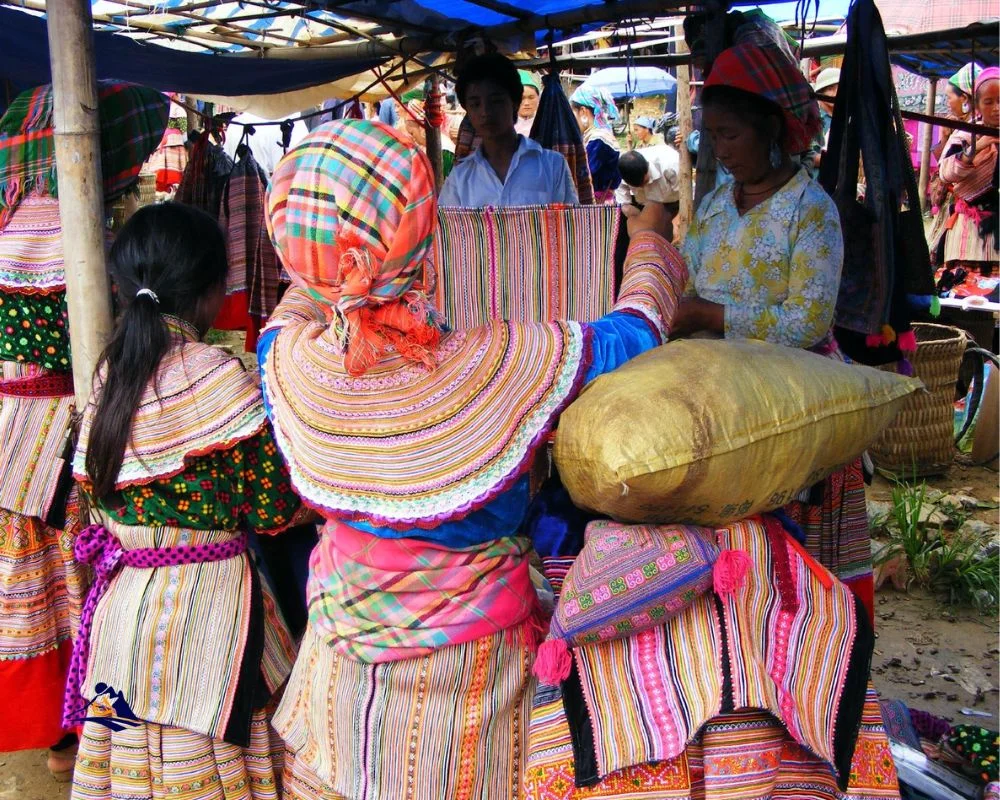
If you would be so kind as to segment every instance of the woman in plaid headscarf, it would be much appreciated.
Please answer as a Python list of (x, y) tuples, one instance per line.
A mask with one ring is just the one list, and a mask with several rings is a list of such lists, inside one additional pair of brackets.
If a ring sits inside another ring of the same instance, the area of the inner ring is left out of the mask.
[(528, 746), (526, 732), (532, 699), (530, 671), (542, 615), (521, 531), (529, 500), (528, 468), (562, 409), (587, 381), (660, 342), (669, 325), (686, 270), (664, 237), (667, 221), (656, 203), (629, 225), (632, 239), (616, 311), (594, 323), (497, 323), (468, 330), (451, 330), (428, 298), (424, 275), (438, 221), (430, 164), (412, 141), (378, 122), (343, 121), (323, 125), (287, 156), (274, 174), (267, 201), (273, 243), (296, 285), (287, 293), (258, 346), (266, 405), (297, 491), (327, 519), (310, 564), (309, 625), (274, 725), (288, 745), (284, 797), (364, 800), (516, 797)]
[[(6, 701), (0, 706), (0, 751), (47, 747), (63, 739), (58, 752), (50, 753), (49, 768), (62, 779), (70, 778), (76, 741), (62, 724), (62, 699), (69, 658), (71, 633), (75, 636), (84, 586), (81, 568), (73, 562), (72, 546), (78, 506), (65, 460), (73, 398), (73, 390), (53, 128), (53, 94), (48, 84), (19, 94), (0, 121), (0, 331), (0, 476), (0, 489), (0, 688)], [(156, 91), (115, 81), (101, 81), (98, 87), (104, 197), (108, 205), (136, 184), (141, 166), (160, 143), (167, 123), (168, 100)]]

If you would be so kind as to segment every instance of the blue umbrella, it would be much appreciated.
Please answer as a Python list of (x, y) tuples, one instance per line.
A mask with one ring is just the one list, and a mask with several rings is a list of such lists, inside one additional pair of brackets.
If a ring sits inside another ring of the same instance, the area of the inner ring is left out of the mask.
[(583, 87), (605, 89), (611, 93), (615, 99), (646, 97), (660, 95), (673, 95), (676, 91), (676, 79), (663, 69), (645, 66), (646, 67), (612, 67), (599, 70), (590, 76), (584, 83)]

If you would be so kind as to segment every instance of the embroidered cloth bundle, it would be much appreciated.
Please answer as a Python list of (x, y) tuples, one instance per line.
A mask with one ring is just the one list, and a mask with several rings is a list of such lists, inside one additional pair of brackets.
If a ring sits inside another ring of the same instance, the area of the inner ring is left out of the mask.
[(537, 206), (477, 209), (439, 208), (439, 225), (427, 281), (432, 285), (435, 304), (454, 328), (467, 329), (498, 319), (540, 322), (567, 319), (583, 322), (593, 321), (610, 311), (614, 301), (614, 252), (621, 218), (616, 208), (598, 206), (576, 207), (545, 207)]

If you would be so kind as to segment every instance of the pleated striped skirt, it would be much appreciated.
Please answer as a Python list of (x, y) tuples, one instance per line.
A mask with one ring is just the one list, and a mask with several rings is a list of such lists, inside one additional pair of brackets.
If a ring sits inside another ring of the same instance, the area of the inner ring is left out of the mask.
[(503, 632), (465, 644), (446, 647), (422, 658), (370, 665), (337, 654), (309, 628), (273, 724), (287, 744), (283, 798), (291, 800), (506, 800), (520, 797), (527, 727), (534, 684), (529, 672), (532, 656), (517, 637)]
[(115, 732), (99, 723), (87, 722), (83, 728), (75, 769), (71, 800), (239, 800), (280, 800), (283, 745), (269, 723), (267, 713), (262, 710), (254, 713), (250, 730), (250, 746), (244, 748), (176, 727), (147, 723)]
[(809, 798), (813, 800), (899, 800), (897, 777), (876, 696), (871, 689), (865, 704), (847, 790), (841, 793), (829, 767), (796, 743), (777, 720), (764, 711), (750, 710), (719, 715), (708, 722), (681, 755), (669, 760), (640, 764), (611, 773), (596, 785), (583, 788), (575, 787), (574, 758), (570, 729), (558, 690), (542, 687), (533, 708), (524, 783), (523, 800), (770, 800), (774, 798)]

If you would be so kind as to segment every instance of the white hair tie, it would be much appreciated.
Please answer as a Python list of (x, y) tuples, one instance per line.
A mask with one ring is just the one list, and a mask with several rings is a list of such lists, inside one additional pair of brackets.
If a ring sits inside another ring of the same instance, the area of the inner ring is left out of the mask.
[(152, 290), (148, 288), (140, 288), (136, 293), (136, 298), (143, 295), (147, 296), (151, 298), (155, 304), (159, 305), (159, 299), (156, 293)]

